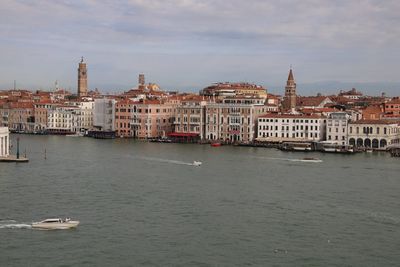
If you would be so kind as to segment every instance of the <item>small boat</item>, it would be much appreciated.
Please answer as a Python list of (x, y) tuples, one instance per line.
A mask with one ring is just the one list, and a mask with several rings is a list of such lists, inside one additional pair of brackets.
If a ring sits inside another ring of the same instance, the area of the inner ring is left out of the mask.
[(198, 161), (193, 161), (193, 165), (195, 166), (199, 166), (202, 165), (202, 162)]
[(365, 150), (365, 152), (370, 153), (374, 152), (372, 151), (374, 150), (369, 148)]
[(32, 228), (49, 230), (58, 229), (66, 229), (75, 228), (79, 225), (80, 221), (73, 221), (69, 218), (64, 219), (64, 220), (60, 218), (49, 218), (51, 219), (46, 219), (42, 221), (32, 223)]
[(76, 133), (74, 134), (68, 134), (65, 136), (70, 137), (82, 137), (85, 135), (82, 133)]
[(221, 143), (217, 142), (213, 143), (211, 143), (211, 146), (214, 147), (218, 147), (222, 145)]
[(304, 162), (313, 162), (317, 163), (322, 162), (322, 160), (317, 158), (307, 157), (306, 157), (301, 160)]

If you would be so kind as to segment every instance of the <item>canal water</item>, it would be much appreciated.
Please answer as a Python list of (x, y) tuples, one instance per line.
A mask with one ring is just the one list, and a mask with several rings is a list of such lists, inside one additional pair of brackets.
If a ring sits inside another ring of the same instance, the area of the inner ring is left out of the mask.
[[(126, 139), (100, 140), (78, 137), (20, 135), (21, 154), (27, 153), (30, 163), (0, 163), (0, 266), (396, 266), (400, 265), (400, 160), (385, 153), (372, 153), (352, 155), (339, 155), (312, 153), (289, 153), (273, 149), (223, 146), (217, 148), (206, 145), (148, 143)], [(39, 231), (30, 228), (31, 223), (46, 218), (68, 216), (81, 222), (76, 230)], [(302, 161), (302, 157), (318, 157), (324, 162), (316, 163)], [(202, 161), (202, 166), (193, 166), (193, 161)], [(15, 151), (16, 135), (12, 135)]]

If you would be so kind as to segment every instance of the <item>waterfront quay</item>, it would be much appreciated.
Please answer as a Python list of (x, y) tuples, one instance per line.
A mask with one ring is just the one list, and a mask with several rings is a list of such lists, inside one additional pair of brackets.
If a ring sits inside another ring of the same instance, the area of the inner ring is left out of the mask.
[(98, 90), (89, 90), (87, 64), (82, 57), (78, 65), (78, 88), (75, 94), (56, 86), (54, 91), (34, 91), (13, 89), (0, 91), (0, 126), (9, 128), (9, 132), (77, 136), (88, 136), (101, 139), (128, 138), (165, 142), (190, 143), (212, 143), (274, 147), (278, 146), (286, 150), (314, 150), (339, 153), (352, 153), (358, 151), (386, 151), (388, 147), (400, 144), (400, 97), (368, 96), (356, 89), (341, 90), (335, 95), (299, 96), (295, 80), (294, 71), (290, 68), (283, 95), (275, 95), (268, 92), (266, 87), (260, 85), (238, 82), (216, 83), (206, 87), (197, 94), (163, 90), (157, 83), (146, 83), (144, 74), (139, 74), (138, 85), (119, 94), (105, 95)]

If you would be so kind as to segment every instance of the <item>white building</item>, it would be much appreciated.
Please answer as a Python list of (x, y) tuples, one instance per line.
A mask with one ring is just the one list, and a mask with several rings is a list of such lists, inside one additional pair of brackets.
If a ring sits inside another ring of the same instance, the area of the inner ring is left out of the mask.
[(9, 156), (9, 131), (8, 127), (0, 127), (0, 157), (5, 157)]
[(348, 139), (348, 144), (358, 147), (367, 147), (375, 149), (386, 149), (387, 146), (400, 143), (400, 127), (397, 122), (382, 120), (362, 120), (354, 122), (350, 122), (349, 126)]
[(81, 128), (80, 125), (80, 110), (78, 107), (63, 106), (59, 107), (56, 107), (48, 112), (48, 131), (51, 133), (57, 133), (61, 134), (66, 133), (72, 133), (79, 132)]
[(79, 118), (80, 130), (82, 131), (89, 130), (93, 128), (93, 123), (94, 103), (96, 102), (92, 101), (88, 101), (84, 102), (78, 102), (79, 112)]
[(348, 137), (347, 139), (348, 131), (348, 124), (350, 120), (351, 116), (348, 114), (344, 112), (333, 112), (335, 113), (330, 113), (327, 119), (326, 128), (326, 140), (331, 143), (334, 143), (340, 145), (347, 145), (347, 143)]
[(321, 141), (325, 139), (326, 119), (327, 118), (316, 115), (304, 116), (306, 115), (288, 114), (268, 114), (258, 117), (258, 141), (282, 142), (285, 141), (298, 141), (302, 142), (307, 141)]
[(115, 131), (115, 110), (116, 100), (114, 99), (108, 99), (105, 98), (101, 99), (95, 99), (94, 103), (93, 120), (93, 126), (98, 129), (104, 131)]

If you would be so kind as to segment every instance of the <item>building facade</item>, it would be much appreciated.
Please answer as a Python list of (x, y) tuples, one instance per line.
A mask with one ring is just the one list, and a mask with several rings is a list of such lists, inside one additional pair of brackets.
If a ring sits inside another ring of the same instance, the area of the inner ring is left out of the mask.
[(127, 99), (123, 100), (121, 100), (117, 102), (115, 108), (116, 108), (115, 113), (115, 127), (116, 135), (120, 137), (132, 137), (132, 130), (131, 126), (133, 111), (134, 101)]
[(80, 113), (78, 107), (64, 106), (55, 107), (48, 112), (48, 127), (47, 132), (55, 134), (70, 134), (74, 133), (79, 132), (81, 128), (80, 123)]
[(95, 99), (94, 103), (93, 120), (93, 127), (101, 131), (115, 131), (115, 111), (116, 101), (117, 100), (113, 99), (101, 98), (103, 99)]
[(9, 156), (9, 145), (10, 147), (9, 140), (9, 129), (6, 127), (0, 127), (0, 157), (5, 157)]
[(277, 142), (294, 141), (305, 142), (325, 140), (326, 118), (321, 116), (313, 115), (308, 116), (291, 114), (266, 114), (258, 118), (258, 141)]
[(328, 117), (327, 116), (326, 131), (326, 140), (332, 143), (334, 143), (342, 145), (347, 145), (348, 139), (348, 126), (351, 116), (348, 114), (344, 112), (333, 112), (335, 113), (330, 113)]
[(225, 102), (223, 103), (208, 103), (205, 108), (205, 139), (212, 141), (213, 140), (217, 140), (230, 143), (234, 143), (238, 142), (243, 143), (252, 142), (257, 136), (257, 131), (256, 127), (257, 123), (257, 118), (268, 108), (262, 104), (229, 103)]
[(356, 147), (362, 147), (375, 149), (379, 150), (383, 150), (387, 148), (387, 146), (395, 144), (399, 144), (400, 136), (400, 128), (398, 123), (396, 122), (384, 120), (362, 120), (358, 121), (349, 123), (348, 138), (348, 143)]
[(174, 105), (164, 103), (158, 100), (143, 100), (142, 102), (138, 102), (133, 105), (132, 118), (131, 125), (132, 131), (132, 135), (134, 138), (145, 139), (164, 137), (173, 130), (173, 124), (175, 112), (175, 108)]
[(176, 107), (174, 122), (174, 132), (177, 137), (183, 137), (181, 138), (188, 137), (203, 140), (205, 136), (205, 107), (207, 103), (206, 101), (192, 100), (194, 101), (183, 101), (180, 105)]

